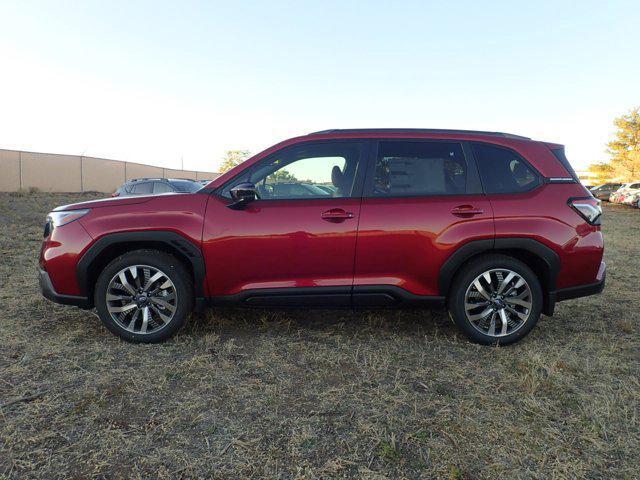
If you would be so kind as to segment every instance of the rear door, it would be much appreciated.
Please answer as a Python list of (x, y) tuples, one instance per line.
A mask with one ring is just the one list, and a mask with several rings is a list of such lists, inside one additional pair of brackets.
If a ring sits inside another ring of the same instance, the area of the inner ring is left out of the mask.
[(376, 298), (372, 291), (388, 291), (398, 295), (411, 294), (425, 296), (441, 295), (438, 285), (440, 267), (449, 256), (462, 245), (472, 240), (493, 239), (494, 233), (492, 210), (482, 191), (477, 170), (467, 147), (462, 141), (379, 140), (369, 161), (360, 213), (354, 280), (354, 303), (358, 305), (360, 299), (388, 303), (389, 295)]

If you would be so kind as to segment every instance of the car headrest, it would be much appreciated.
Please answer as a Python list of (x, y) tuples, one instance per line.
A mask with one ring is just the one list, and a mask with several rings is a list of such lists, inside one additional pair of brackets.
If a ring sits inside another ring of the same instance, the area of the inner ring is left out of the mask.
[(343, 187), (345, 178), (343, 173), (339, 166), (338, 167), (337, 165), (332, 168), (331, 177), (332, 184), (337, 188), (341, 188)]

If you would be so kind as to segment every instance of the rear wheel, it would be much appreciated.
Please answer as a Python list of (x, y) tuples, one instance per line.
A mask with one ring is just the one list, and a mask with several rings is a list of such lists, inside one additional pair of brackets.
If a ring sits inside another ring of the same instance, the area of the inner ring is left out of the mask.
[(494, 344), (506, 345), (520, 340), (534, 327), (540, 317), (542, 306), (542, 291), (539, 280), (529, 267), (517, 259), (503, 255), (487, 255), (472, 261), (464, 267), (455, 277), (448, 300), (448, 306), (451, 317), (456, 324), (471, 340), (485, 345)]
[(110, 331), (127, 341), (145, 343), (154, 343), (163, 341), (171, 337), (186, 323), (187, 317), (193, 306), (193, 288), (190, 276), (184, 266), (173, 256), (160, 251), (150, 250), (137, 250), (125, 254), (113, 260), (101, 273), (96, 284), (95, 293), (95, 304), (100, 318)]

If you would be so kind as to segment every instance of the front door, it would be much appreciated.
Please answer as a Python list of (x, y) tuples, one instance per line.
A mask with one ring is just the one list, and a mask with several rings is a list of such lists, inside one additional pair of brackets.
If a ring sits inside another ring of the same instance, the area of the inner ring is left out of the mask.
[(439, 289), (439, 275), (442, 264), (461, 245), (472, 240), (493, 240), (494, 230), (491, 205), (482, 192), (478, 172), (466, 146), (460, 142), (450, 141), (387, 140), (378, 142), (377, 154), (373, 155), (365, 186), (360, 216), (354, 284), (354, 301), (373, 299), (376, 291), (389, 293), (377, 296), (383, 304), (394, 297), (417, 299), (413, 295), (424, 297), (444, 295)]
[(364, 142), (328, 141), (295, 145), (271, 154), (240, 176), (255, 184), (260, 197), (240, 210), (227, 208), (231, 201), (224, 188), (221, 195), (212, 195), (208, 203), (203, 234), (203, 247), (207, 268), (207, 279), (210, 295), (254, 304), (276, 305), (280, 303), (325, 303), (329, 305), (349, 305), (353, 274), (357, 229), (360, 212), (360, 198), (364, 174)]

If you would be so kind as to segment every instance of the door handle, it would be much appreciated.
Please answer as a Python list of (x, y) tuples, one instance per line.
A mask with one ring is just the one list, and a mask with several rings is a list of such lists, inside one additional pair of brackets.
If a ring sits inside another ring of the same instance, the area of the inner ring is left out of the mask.
[(348, 219), (354, 218), (354, 214), (352, 212), (348, 212), (342, 209), (338, 208), (334, 208), (321, 213), (321, 218), (326, 221), (338, 223)]
[(450, 212), (454, 215), (463, 217), (484, 214), (484, 209), (476, 208), (471, 205), (460, 205), (453, 208)]

